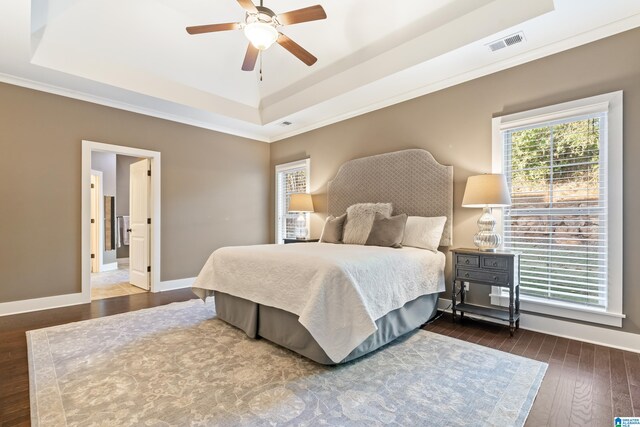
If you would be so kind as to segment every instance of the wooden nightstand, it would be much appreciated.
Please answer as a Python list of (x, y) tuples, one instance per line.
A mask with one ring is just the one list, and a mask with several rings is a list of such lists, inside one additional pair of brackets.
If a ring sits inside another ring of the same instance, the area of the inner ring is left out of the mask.
[(286, 238), (282, 240), (284, 240), (284, 244), (295, 243), (306, 243), (319, 242), (319, 239), (300, 239), (290, 238)]
[[(453, 258), (453, 266), (452, 275), (453, 279), (452, 302), (453, 321), (456, 317), (456, 312), (460, 312), (460, 320), (464, 317), (465, 312), (509, 322), (511, 337), (515, 330), (519, 329), (520, 309), (519, 290), (519, 254), (512, 252), (484, 252), (474, 249), (457, 248), (451, 250)], [(465, 302), (465, 282), (490, 286), (504, 287), (509, 289), (509, 306), (508, 310), (469, 304)], [(456, 302), (458, 294), (460, 295), (460, 302)], [(456, 290), (459, 284), (460, 289)]]

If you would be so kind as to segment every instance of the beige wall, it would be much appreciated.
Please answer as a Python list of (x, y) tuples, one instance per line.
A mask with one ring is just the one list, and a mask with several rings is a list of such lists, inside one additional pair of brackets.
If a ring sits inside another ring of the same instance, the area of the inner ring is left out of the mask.
[(262, 143), (176, 123), (0, 83), (0, 240), (0, 302), (80, 292), (80, 210), (81, 143), (83, 139), (162, 152), (162, 222), (161, 281), (196, 276), (209, 254), (218, 247), (228, 245), (264, 243), (268, 237), (269, 144)]
[[(640, 181), (640, 103), (640, 30), (635, 30), (434, 93), (272, 144), (271, 151), (272, 183), (274, 165), (311, 156), (311, 184), (315, 203), (321, 212), (326, 208), (326, 185), (343, 162), (354, 158), (409, 148), (423, 148), (430, 151), (440, 163), (454, 166), (454, 246), (470, 246), (480, 210), (460, 208), (467, 176), (491, 171), (491, 121), (492, 117), (624, 89), (624, 162), (625, 264), (624, 311), (628, 317), (624, 322), (624, 330), (640, 334), (640, 289), (633, 274), (633, 265), (640, 252), (640, 222), (634, 219), (640, 211), (640, 200), (636, 186)], [(486, 289), (472, 286), (471, 300), (488, 305), (489, 301)], [(322, 227), (323, 214), (313, 214), (312, 236), (318, 237)], [(273, 206), (270, 206), (271, 239), (273, 239)]]
[[(640, 199), (634, 186), (640, 179), (640, 119), (640, 57), (636, 47), (640, 45), (640, 30), (635, 30), (345, 121), (270, 145), (19, 87), (0, 84), (0, 239), (0, 302), (80, 292), (80, 189), (81, 143), (83, 139), (162, 152), (162, 281), (195, 276), (212, 250), (227, 245), (262, 243), (273, 240), (273, 177), (274, 165), (310, 156), (315, 206), (320, 213), (312, 214), (312, 236), (320, 234), (326, 202), (326, 184), (343, 162), (354, 158), (408, 148), (426, 148), (442, 163), (455, 166), (454, 246), (470, 246), (479, 211), (459, 207), (467, 176), (491, 170), (491, 117), (624, 89), (625, 269), (625, 313), (624, 330), (640, 334), (640, 287), (635, 285), (631, 267), (640, 250), (640, 223), (633, 219), (640, 210)], [(471, 301), (489, 303), (486, 289), (472, 287)]]

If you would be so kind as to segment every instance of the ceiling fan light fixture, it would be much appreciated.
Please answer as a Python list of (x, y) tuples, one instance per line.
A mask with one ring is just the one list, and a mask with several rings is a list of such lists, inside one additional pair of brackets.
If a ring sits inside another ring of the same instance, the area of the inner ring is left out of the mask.
[(244, 28), (244, 33), (247, 38), (256, 49), (265, 50), (269, 48), (278, 38), (278, 32), (272, 24), (261, 22), (250, 22)]

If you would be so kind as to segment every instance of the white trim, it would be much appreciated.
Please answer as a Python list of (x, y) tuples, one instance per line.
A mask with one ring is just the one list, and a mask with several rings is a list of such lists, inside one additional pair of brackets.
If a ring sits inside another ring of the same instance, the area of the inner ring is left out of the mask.
[[(567, 102), (537, 109), (513, 114), (496, 118), (500, 125), (499, 130), (504, 131), (545, 122), (560, 120), (567, 118), (596, 113), (605, 112), (609, 110), (609, 99), (608, 95), (600, 95), (600, 96)], [(603, 98), (602, 102), (597, 100)], [(596, 101), (591, 104), (591, 100)]]
[[(590, 343), (637, 353), (640, 353), (640, 334), (636, 334), (597, 326), (578, 323), (526, 313), (522, 313), (520, 320), (520, 328), (524, 329), (564, 338)], [(487, 321), (498, 324), (503, 324), (503, 323), (487, 317), (465, 313), (465, 317)], [(450, 304), (450, 300), (440, 298), (439, 303), (439, 309), (451, 313), (451, 309), (446, 307)]]
[(151, 281), (150, 292), (160, 292), (161, 256), (161, 157), (160, 152), (82, 140), (82, 162), (81, 185), (82, 196), (81, 209), (81, 275), (83, 302), (91, 302), (90, 283), (90, 191), (91, 151), (106, 152), (135, 157), (150, 159), (151, 171), (151, 216), (152, 220), (150, 240)]
[[(556, 316), (619, 327), (622, 327), (623, 311), (623, 140), (623, 91), (609, 93), (563, 103), (536, 109), (493, 118), (492, 123), (492, 173), (502, 173), (503, 145), (501, 131), (535, 123), (565, 118), (572, 116), (604, 111), (608, 112), (607, 135), (607, 180), (608, 202), (608, 246), (607, 250), (608, 266), (607, 309), (602, 311), (571, 304), (555, 303), (534, 298), (522, 297), (521, 309)], [(504, 306), (508, 304), (508, 299), (501, 296), (501, 288), (491, 287), (491, 304)], [(497, 218), (499, 232), (502, 232), (502, 215)]]
[(284, 171), (301, 167), (305, 167), (309, 168), (310, 166), (310, 158), (307, 158), (295, 161), (276, 165), (275, 167), (276, 173), (283, 171)]
[(73, 293), (75, 294), (58, 295), (54, 296), (7, 302), (0, 303), (0, 316), (4, 316), (56, 308), (87, 303), (82, 293)]
[(186, 288), (190, 288), (196, 280), (196, 277), (192, 277), (190, 278), (178, 279), (174, 280), (164, 281), (160, 282), (158, 291), (161, 292)]
[[(588, 322), (617, 327), (622, 327), (622, 319), (626, 317), (624, 314), (611, 312), (576, 305), (537, 298), (524, 295), (521, 298), (520, 308), (524, 311), (529, 311), (537, 313), (561, 317), (575, 320)], [(493, 292), (490, 294), (491, 300), (491, 304), (504, 307), (508, 307), (509, 303), (509, 296)]]
[[(309, 156), (308, 158), (286, 163), (276, 165), (275, 169), (275, 234), (274, 239), (276, 244), (281, 243), (279, 240), (280, 224), (278, 215), (279, 211), (278, 201), (280, 194), (279, 195), (278, 178), (278, 174), (285, 171), (302, 167), (306, 168), (306, 185), (307, 193), (310, 193), (310, 174), (311, 176), (310, 163), (311, 160)], [(310, 214), (306, 212), (307, 234), (308, 239), (311, 234), (310, 223)]]
[(528, 314), (522, 314), (521, 321), (521, 327), (528, 330), (545, 333), (556, 336), (605, 346), (633, 352), (640, 353), (640, 335), (622, 331), (568, 321)]
[(117, 270), (118, 268), (118, 263), (116, 262), (112, 262), (114, 263), (102, 264), (100, 268), (100, 272), (111, 271)]
[[(82, 293), (75, 293), (69, 294), (38, 298), (15, 301), (0, 303), (0, 317), (5, 316), (57, 308), (88, 303), (92, 301), (87, 301)], [(156, 292), (163, 292), (191, 287), (195, 281), (196, 277), (188, 278), (159, 282)]]

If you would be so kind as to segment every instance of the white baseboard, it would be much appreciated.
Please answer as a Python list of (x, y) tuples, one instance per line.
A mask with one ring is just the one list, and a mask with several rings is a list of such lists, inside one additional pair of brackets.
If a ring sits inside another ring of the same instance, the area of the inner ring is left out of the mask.
[[(636, 334), (585, 324), (524, 313), (521, 316), (520, 327), (524, 329), (570, 339), (614, 348), (637, 353), (640, 353), (640, 334)], [(439, 309), (451, 312), (450, 304), (450, 300), (441, 298), (439, 301)], [(465, 317), (469, 317), (499, 323), (504, 323), (486, 317), (465, 313)]]
[[(0, 317), (4, 316), (63, 307), (81, 304), (90, 303), (90, 297), (83, 297), (82, 293), (69, 294), (15, 301), (0, 303)], [(160, 288), (158, 292), (187, 288), (191, 286), (196, 278), (187, 278), (160, 282)]]
[(102, 264), (100, 268), (100, 272), (113, 271), (118, 269), (118, 263), (116, 262), (112, 262), (114, 263)]
[(73, 293), (75, 294), (70, 294), (46, 297), (0, 303), (0, 316), (4, 316), (29, 312), (76, 305), (91, 302), (86, 300), (83, 297), (82, 293)]
[(197, 277), (191, 277), (193, 278), (188, 278), (172, 280), (168, 281), (161, 281), (159, 288), (156, 292), (161, 292), (180, 289), (187, 288), (191, 287)]

